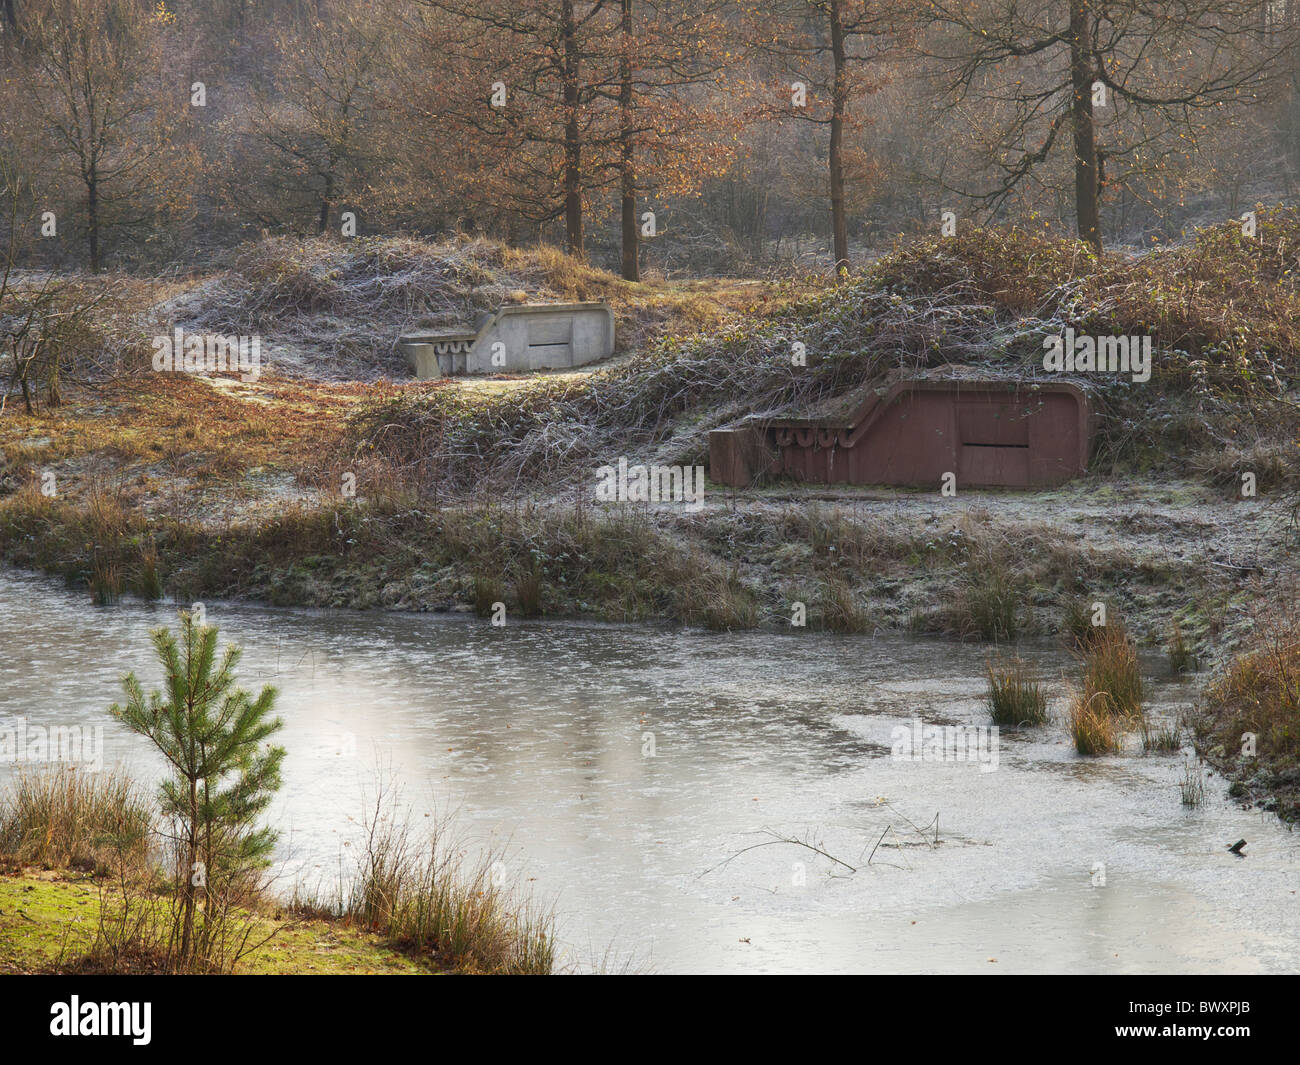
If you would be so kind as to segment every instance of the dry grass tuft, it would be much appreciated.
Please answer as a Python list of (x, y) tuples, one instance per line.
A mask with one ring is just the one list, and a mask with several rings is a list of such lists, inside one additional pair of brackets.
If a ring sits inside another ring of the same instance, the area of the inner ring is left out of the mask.
[(986, 664), (986, 673), (989, 685), (988, 698), (991, 717), (999, 726), (1040, 725), (1048, 722), (1047, 699), (1037, 679), (1032, 676), (1026, 663), (1017, 657), (1008, 660), (990, 661)]
[(1114, 752), (1119, 749), (1120, 736), (1115, 719), (1099, 702), (1096, 696), (1090, 699), (1080, 695), (1075, 697), (1071, 704), (1068, 721), (1071, 737), (1079, 754), (1087, 756), (1095, 756)]
[(1082, 651), (1084, 666), (1083, 699), (1098, 712), (1113, 716), (1136, 717), (1141, 714), (1143, 691), (1136, 645), (1118, 622), (1095, 630), (1096, 635)]
[(5, 859), (52, 868), (70, 868), (103, 873), (125, 855), (133, 866), (140, 867), (147, 860), (154, 819), (153, 808), (143, 790), (127, 777), (115, 772), (86, 772), (68, 766), (37, 773), (21, 773), (8, 784), (0, 796), (0, 853)]
[(554, 917), (505, 883), (503, 855), (491, 851), (469, 859), (464, 841), (456, 837), (447, 817), (434, 818), (430, 828), (418, 836), (411, 827), (408, 813), (399, 809), (394, 797), (380, 791), (365, 819), (352, 888), (339, 915), (382, 935), (395, 945), (465, 973), (550, 975), (555, 965)]

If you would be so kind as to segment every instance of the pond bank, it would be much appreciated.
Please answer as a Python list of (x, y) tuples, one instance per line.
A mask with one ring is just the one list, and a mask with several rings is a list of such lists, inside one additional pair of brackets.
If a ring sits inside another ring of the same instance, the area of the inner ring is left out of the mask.
[[(491, 615), (501, 602), (501, 618), (582, 618), (619, 622), (665, 622), (722, 630), (939, 633), (989, 642), (1051, 637), (1070, 644), (1100, 604), (1147, 648), (1165, 648), (1176, 631), (1202, 670), (1224, 668), (1249, 641), (1268, 605), (1285, 601), (1292, 587), (1294, 528), (1279, 501), (1228, 499), (1202, 484), (1091, 478), (1048, 492), (967, 492), (952, 500), (931, 492), (784, 486), (744, 493), (713, 488), (698, 513), (666, 506), (606, 508), (559, 503), (441, 507), (406, 499), (357, 499), (332, 505), (296, 506), (233, 523), (180, 522), (145, 514), (109, 492), (84, 501), (49, 499), (29, 489), (0, 500), (0, 558), (57, 575), (103, 604), (128, 596), (184, 603), (217, 599), (291, 606)], [(1237, 740), (1203, 715), (1197, 730), (1201, 753), (1234, 782), (1237, 795), (1295, 819), (1300, 757), (1288, 747), (1260, 764), (1227, 755)]]
[[(27, 975), (86, 970), (72, 961), (93, 945), (99, 909), (95, 881), (86, 875), (66, 871), (26, 868), (16, 871), (0, 871), (0, 974)], [(265, 917), (258, 934), (273, 937), (247, 957), (238, 972), (257, 975), (417, 975), (430, 973), (430, 969), (384, 942), (381, 937), (341, 922), (281, 914)]]

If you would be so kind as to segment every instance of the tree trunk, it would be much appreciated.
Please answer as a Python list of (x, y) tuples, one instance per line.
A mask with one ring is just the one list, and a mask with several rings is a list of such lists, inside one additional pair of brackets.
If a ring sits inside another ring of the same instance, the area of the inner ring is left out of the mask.
[(89, 260), (89, 266), (92, 273), (96, 273), (100, 270), (99, 223), (99, 191), (96, 165), (92, 161), (87, 179), (87, 217), (88, 221), (87, 232)]
[(193, 939), (196, 893), (193, 881), (198, 852), (197, 832), (198, 828), (198, 808), (197, 779), (192, 777), (189, 781), (189, 823), (186, 834), (186, 862), (182, 874), (182, 927), (181, 960), (187, 967), (192, 960)]
[(321, 195), (318, 218), (318, 236), (325, 236), (329, 225), (330, 212), (334, 198), (336, 185), (334, 174), (334, 168), (337, 162), (331, 152), (327, 159), (327, 168), (324, 175), (324, 185)]
[[(211, 877), (218, 864), (214, 855), (213, 840), (213, 822), (209, 819), (205, 819), (203, 827), (203, 837), (200, 860), (204, 871), (202, 890), (198, 894), (203, 902), (202, 919), (196, 939), (195, 948), (206, 956), (210, 947), (210, 934), (214, 902)], [(202, 808), (210, 811), (209, 779), (205, 776), (203, 785)], [(199, 744), (203, 763), (207, 765), (208, 755), (205, 744)]]
[(622, 247), (622, 277), (629, 281), (639, 281), (639, 233), (636, 206), (636, 183), (633, 135), (633, 94), (631, 56), (632, 25), (632, 0), (622, 0), (622, 51), (620, 59), (620, 152)]
[(21, 348), (15, 347), (14, 355), (16, 368), (24, 402), (25, 410), (28, 415), (33, 415), (35, 411), (29, 379), (30, 370), (34, 357), (34, 353), (24, 359), (19, 355)]
[(847, 57), (842, 17), (841, 0), (831, 0), (830, 7), (832, 56), (834, 65), (834, 80), (832, 92), (832, 114), (830, 126), (829, 173), (833, 245), (836, 277), (848, 271), (848, 245), (842, 157), (844, 113), (846, 109), (848, 90), (846, 72)]
[(51, 408), (58, 408), (62, 402), (60, 378), (61, 374), (61, 358), (57, 344), (51, 355), (46, 392), (47, 396), (47, 406)]
[[(1285, 155), (1290, 171), (1287, 176), (1288, 185), (1293, 175), (1300, 171), (1300, 49), (1291, 49), (1288, 58), (1287, 86), (1284, 123)], [(1289, 33), (1295, 30), (1300, 20), (1297, 16), (1296, 0), (1287, 0), (1283, 18), (1283, 32)]]
[(579, 58), (573, 0), (562, 0), (562, 22), (564, 65), (563, 100), (565, 112), (564, 211), (566, 238), (566, 247), (570, 254), (581, 258), (583, 253), (582, 203), (581, 198), (581, 131), (579, 121)]
[(1095, 128), (1092, 103), (1092, 84), (1095, 72), (1087, 46), (1089, 22), (1087, 0), (1070, 0), (1070, 32), (1073, 130), (1075, 161), (1075, 195), (1078, 237), (1088, 242), (1099, 255), (1103, 249), (1099, 215), (1099, 190)]
[(16, 39), (21, 37), (21, 29), (18, 22), (14, 0), (3, 0), (3, 10), (4, 22)]

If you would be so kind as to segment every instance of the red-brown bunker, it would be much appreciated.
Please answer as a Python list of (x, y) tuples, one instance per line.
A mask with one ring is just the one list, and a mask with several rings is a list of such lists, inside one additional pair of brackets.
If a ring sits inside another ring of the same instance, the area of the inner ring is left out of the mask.
[(713, 482), (741, 487), (755, 483), (762, 475), (783, 476), (814, 483), (939, 485), (945, 474), (954, 473), (957, 485), (1027, 487), (1056, 485), (1086, 472), (1093, 430), (1086, 397), (1079, 387), (1063, 383), (1026, 385), (1014, 382), (958, 380), (916, 380), (899, 382), (882, 395), (874, 394), (852, 414), (839, 420), (778, 420), (710, 432), (710, 476)]

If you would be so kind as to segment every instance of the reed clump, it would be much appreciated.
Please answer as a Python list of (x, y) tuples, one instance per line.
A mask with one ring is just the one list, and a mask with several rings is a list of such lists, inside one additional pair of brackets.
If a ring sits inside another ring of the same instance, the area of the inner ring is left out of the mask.
[(1048, 721), (1047, 699), (1038, 680), (1032, 675), (1026, 663), (1018, 657), (986, 662), (988, 693), (987, 697), (992, 720), (1000, 726), (1041, 725)]
[(1084, 668), (1083, 687), (1083, 698), (1090, 705), (1096, 704), (1096, 711), (1113, 716), (1132, 717), (1140, 716), (1143, 699), (1143, 688), (1136, 646), (1119, 623), (1100, 627), (1096, 636), (1082, 651)]
[(1120, 744), (1120, 736), (1114, 716), (1098, 704), (1098, 699), (1077, 695), (1071, 703), (1068, 720), (1071, 737), (1079, 754), (1087, 756), (1096, 756), (1118, 751)]
[(509, 887), (503, 878), (503, 855), (488, 851), (468, 860), (463, 842), (455, 837), (448, 818), (435, 818), (429, 831), (416, 835), (407, 817), (381, 794), (367, 816), (354, 884), (340, 915), (384, 936), (395, 945), (466, 973), (543, 975), (552, 973), (556, 961), (553, 915)]
[(859, 604), (853, 589), (846, 580), (836, 577), (830, 577), (822, 586), (820, 601), (822, 621), (825, 629), (832, 632), (857, 633), (865, 631), (869, 626), (868, 614)]
[(1195, 656), (1187, 644), (1179, 622), (1175, 620), (1172, 626), (1167, 650), (1171, 671), (1176, 674), (1191, 672), (1196, 669), (1196, 661)]
[(69, 868), (102, 873), (124, 856), (132, 867), (139, 867), (147, 859), (155, 815), (146, 793), (128, 777), (115, 771), (87, 772), (67, 765), (43, 771), (19, 773), (0, 793), (0, 856), (9, 861), (51, 868)]

